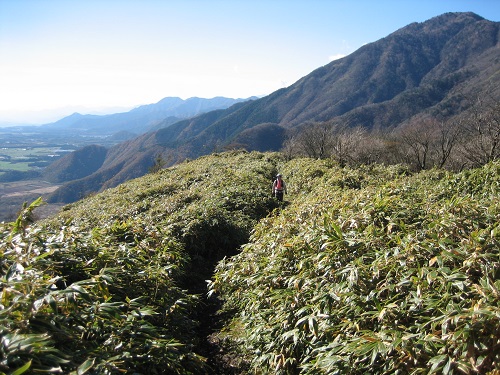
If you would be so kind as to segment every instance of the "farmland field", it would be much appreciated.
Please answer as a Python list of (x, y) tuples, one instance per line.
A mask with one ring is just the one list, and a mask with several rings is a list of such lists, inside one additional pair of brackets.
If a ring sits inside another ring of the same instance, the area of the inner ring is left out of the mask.
[(26, 172), (32, 170), (38, 170), (46, 166), (67, 152), (75, 151), (71, 149), (64, 149), (59, 146), (47, 147), (46, 145), (41, 147), (4, 147), (0, 148), (0, 175), (8, 171), (17, 171)]
[[(38, 147), (0, 147), (0, 221), (14, 221), (24, 202), (29, 203), (40, 197), (44, 197), (58, 188), (59, 185), (55, 185), (40, 178), (34, 177), (53, 161), (57, 159), (65, 152), (72, 151), (60, 146), (49, 146), (46, 145)], [(44, 217), (58, 210), (59, 206), (49, 205), (45, 205), (36, 211), (40, 217)], [(23, 178), (14, 182), (8, 175), (12, 172), (33, 172), (34, 176), (29, 177), (29, 180)]]
[[(11, 221), (15, 219), (24, 202), (31, 202), (40, 197), (44, 198), (59, 186), (43, 180), (43, 169), (62, 156), (89, 144), (99, 144), (101, 139), (97, 137), (82, 137), (64, 132), (47, 132), (42, 129), (26, 128), (20, 127), (18, 128), (0, 128), (0, 221)], [(61, 205), (47, 205), (37, 208), (35, 217), (44, 217), (56, 211)]]

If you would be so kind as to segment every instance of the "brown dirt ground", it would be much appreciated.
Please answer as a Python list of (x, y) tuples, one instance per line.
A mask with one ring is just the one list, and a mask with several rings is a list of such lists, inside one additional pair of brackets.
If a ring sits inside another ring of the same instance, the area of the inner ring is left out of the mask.
[[(0, 183), (0, 221), (14, 221), (22, 207), (24, 202), (30, 203), (40, 197), (44, 198), (46, 196), (57, 189), (59, 186), (43, 180), (28, 180), (22, 181)], [(47, 204), (40, 207), (35, 210), (35, 217), (40, 219), (56, 213), (62, 205), (55, 205)]]

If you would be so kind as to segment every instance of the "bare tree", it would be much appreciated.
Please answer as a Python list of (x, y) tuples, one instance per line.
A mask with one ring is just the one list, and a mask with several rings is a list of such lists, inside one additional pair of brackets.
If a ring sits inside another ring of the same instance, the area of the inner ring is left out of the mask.
[(341, 167), (343, 167), (355, 161), (355, 156), (359, 147), (360, 147), (364, 138), (366, 132), (362, 127), (351, 128), (346, 124), (337, 123), (332, 126), (331, 141), (332, 150), (331, 151), (331, 157), (338, 162)]
[(330, 143), (331, 124), (308, 122), (299, 129), (295, 129), (284, 143), (282, 150), (287, 155), (291, 157), (302, 155), (317, 159), (321, 159), (329, 157), (329, 152), (331, 148)]
[(339, 165), (344, 166), (355, 160), (355, 155), (365, 133), (362, 128), (350, 128), (348, 124), (337, 121), (332, 122), (316, 123), (308, 123), (301, 132), (290, 138), (285, 142), (283, 149), (288, 155), (297, 154), (301, 154), (313, 158), (320, 159), (331, 158), (337, 161)]
[(161, 154), (157, 154), (155, 157), (153, 164), (149, 169), (149, 173), (156, 173), (162, 169), (163, 169), (166, 163)]
[(290, 160), (294, 158), (296, 156), (300, 155), (300, 152), (296, 135), (291, 135), (287, 137), (287, 138), (284, 142), (281, 151), (284, 156), (286, 160)]
[(435, 129), (428, 124), (420, 121), (413, 121), (400, 130), (396, 136), (396, 137), (400, 142), (401, 146), (401, 152), (406, 163), (418, 171), (426, 169), (432, 143), (434, 136)]
[(462, 152), (464, 156), (473, 167), (481, 166), (500, 157), (500, 103), (496, 100), (477, 98), (475, 104), (472, 108), (468, 117), (461, 120), (460, 122), (464, 131), (464, 137), (461, 146)]
[(414, 169), (418, 171), (434, 167), (443, 168), (449, 160), (458, 142), (460, 134), (459, 126), (453, 121), (443, 122), (431, 117), (416, 119), (407, 125), (395, 134), (396, 139), (400, 145), (400, 153), (404, 161)]
[(172, 164), (173, 164), (173, 156), (174, 155), (170, 154), (165, 155), (161, 153), (155, 154), (155, 158), (152, 166), (148, 169), (149, 173), (156, 173), (167, 167)]
[(356, 128), (359, 139), (356, 139), (355, 143), (355, 147), (351, 155), (352, 163), (357, 165), (364, 164), (366, 165), (376, 163), (393, 164), (398, 162), (395, 157), (394, 146), (396, 143), (392, 141), (392, 138), (388, 131), (374, 130), (369, 131), (363, 128)]
[(437, 129), (437, 132), (435, 142), (435, 153), (436, 151), (435, 165), (440, 168), (443, 168), (450, 158), (459, 140), (461, 133), (460, 127), (455, 122), (451, 121), (446, 122), (434, 120), (434, 123)]
[(329, 157), (331, 149), (331, 135), (332, 125), (328, 123), (307, 123), (305, 130), (297, 137), (298, 144), (305, 154), (311, 158), (322, 159)]
[(283, 145), (282, 151), (287, 158), (292, 158), (296, 156), (302, 155), (318, 159), (331, 158), (339, 163), (340, 167), (350, 164), (364, 164), (378, 162), (378, 157), (384, 153), (384, 148), (383, 141), (378, 138), (374, 141), (371, 137), (367, 130), (361, 127), (350, 127), (348, 123), (343, 123), (339, 121), (334, 121), (326, 123), (309, 123), (302, 129), (290, 135)]

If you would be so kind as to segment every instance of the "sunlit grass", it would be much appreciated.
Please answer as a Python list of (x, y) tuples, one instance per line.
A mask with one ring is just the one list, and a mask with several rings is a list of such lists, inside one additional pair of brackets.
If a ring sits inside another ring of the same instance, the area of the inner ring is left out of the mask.
[[(35, 225), (29, 220), (40, 201), (25, 209), (17, 222), (1, 226), (0, 257), (2, 287), (0, 317), (0, 372), (126, 373), (146, 373), (200, 374), (206, 370), (206, 361), (199, 353), (198, 325), (207, 323), (204, 296), (223, 299), (226, 322), (217, 339), (232, 350), (228, 356), (241, 367), (239, 373), (280, 374), (401, 374), (456, 373), (481, 374), (498, 369), (500, 262), (500, 167), (498, 163), (457, 174), (436, 170), (411, 175), (404, 166), (366, 166), (343, 169), (330, 160), (295, 159), (287, 162), (279, 154), (231, 152), (207, 156), (130, 181), (65, 207), (60, 214)], [(284, 175), (289, 194), (281, 205), (271, 195), (271, 180), (278, 171)], [(210, 278), (210, 289), (203, 288)]]

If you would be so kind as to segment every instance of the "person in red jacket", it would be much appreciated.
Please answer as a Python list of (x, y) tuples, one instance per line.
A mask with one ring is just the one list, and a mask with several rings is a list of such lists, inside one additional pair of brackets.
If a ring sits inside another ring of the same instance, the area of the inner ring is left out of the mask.
[(282, 176), (281, 174), (277, 174), (276, 178), (273, 184), (272, 193), (279, 201), (283, 201), (283, 197), (284, 193), (287, 193), (286, 186), (285, 182), (282, 180)]

